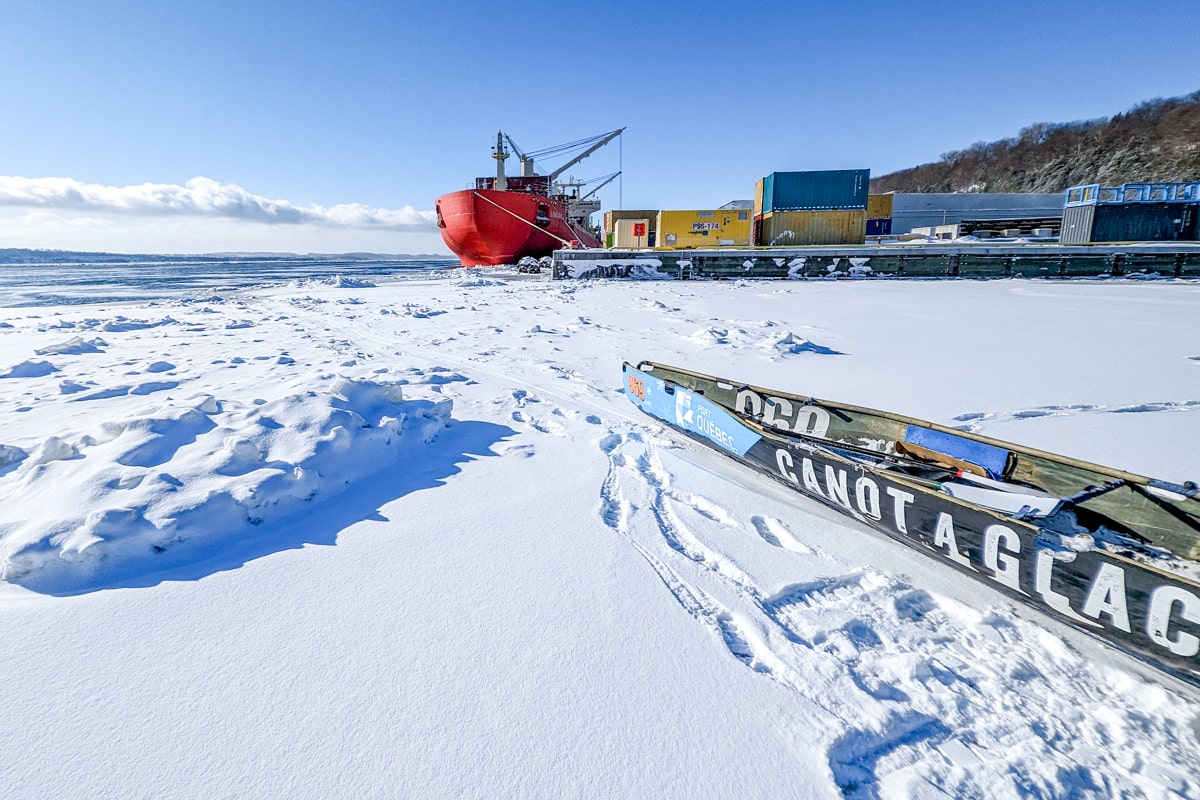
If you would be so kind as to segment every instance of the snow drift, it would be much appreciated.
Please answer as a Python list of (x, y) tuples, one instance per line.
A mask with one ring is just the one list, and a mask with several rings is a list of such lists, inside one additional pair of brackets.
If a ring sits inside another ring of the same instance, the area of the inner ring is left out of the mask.
[[(310, 503), (328, 502), (353, 481), (420, 456), (421, 445), (431, 442), (450, 419), (452, 401), (404, 400), (400, 384), (326, 375), (315, 381), (314, 389), (268, 401), (200, 394), (186, 400), (149, 402), (124, 418), (110, 419), (85, 430), (61, 430), (37, 442), (5, 443), (2, 457), (11, 471), (0, 484), (0, 502), (11, 512), (0, 528), (1, 578), (59, 592), (158, 569), (205, 553), (227, 541), (254, 535), (254, 526), (288, 519)], [(73, 347), (61, 352), (90, 352)]]

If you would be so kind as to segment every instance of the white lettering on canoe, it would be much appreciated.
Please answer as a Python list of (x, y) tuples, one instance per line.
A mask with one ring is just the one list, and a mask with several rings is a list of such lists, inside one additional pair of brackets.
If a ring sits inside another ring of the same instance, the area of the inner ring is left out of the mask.
[(968, 558), (959, 552), (956, 539), (953, 520), (950, 514), (945, 512), (939, 512), (934, 537), (934, 545), (935, 549), (945, 548), (946, 557), (966, 568), (974, 570)]
[(886, 493), (893, 498), (894, 504), (894, 518), (896, 527), (900, 533), (908, 534), (905, 517), (905, 507), (915, 501), (915, 496), (908, 492), (890, 486), (886, 488)]
[(776, 453), (776, 460), (778, 469), (783, 476), (792, 483), (798, 485), (799, 481), (793, 470), (794, 462), (790, 453), (786, 450), (781, 448), (777, 448)]
[(810, 458), (805, 457), (802, 461), (802, 471), (804, 487), (814, 494), (819, 497), (824, 496), (817, 481), (813, 464)]
[(793, 402), (783, 398), (765, 397), (750, 389), (742, 389), (736, 395), (734, 406), (736, 412), (756, 418), (761, 418), (764, 425), (822, 438), (826, 438), (830, 423), (830, 416), (828, 411), (822, 407), (810, 404), (801, 405), (797, 411)]
[(735, 402), (735, 409), (741, 413), (753, 417), (758, 417), (762, 412), (762, 399), (759, 394), (748, 389), (744, 389), (738, 392)]
[(847, 475), (845, 470), (836, 470), (830, 465), (825, 465), (826, 490), (829, 498), (848, 509), (851, 509), (847, 487)]
[[(983, 557), (985, 566), (993, 572), (992, 579), (1015, 591), (1020, 592), (1019, 577), (1020, 562), (1017, 557), (1020, 553), (1020, 539), (1016, 533), (1004, 525), (994, 524), (985, 528)], [(1000, 550), (1002, 544), (1006, 551)]]
[(1200, 638), (1192, 634), (1180, 631), (1172, 638), (1169, 629), (1175, 604), (1179, 604), (1181, 608), (1180, 616), (1187, 621), (1200, 624), (1200, 597), (1182, 588), (1173, 586), (1159, 586), (1150, 593), (1146, 623), (1146, 630), (1151, 640), (1176, 655), (1190, 658), (1200, 653)]
[(1035, 590), (1049, 607), (1072, 620), (1092, 626), (1096, 626), (1095, 622), (1081, 616), (1072, 609), (1066, 596), (1053, 590), (1052, 585), (1053, 568), (1055, 561), (1051, 552), (1043, 549), (1037, 549), (1035, 559)]
[(878, 485), (871, 479), (865, 476), (861, 476), (856, 480), (855, 487), (856, 502), (859, 510), (862, 514), (877, 521), (882, 517), (880, 506)]
[(1083, 605), (1082, 614), (1097, 619), (1103, 614), (1107, 614), (1117, 628), (1127, 633), (1131, 631), (1128, 615), (1125, 587), (1125, 574), (1123, 569), (1112, 564), (1102, 563), (1094, 576)]
[(826, 438), (830, 422), (830, 414), (823, 408), (812, 405), (807, 405), (802, 407), (797, 414), (793, 430), (798, 433), (803, 433), (822, 438)]
[[(787, 400), (767, 397), (766, 402), (766, 408), (762, 423), (786, 431), (791, 430), (791, 427), (786, 417), (790, 417), (793, 412), (792, 404)], [(780, 419), (779, 414), (781, 411), (785, 418)]]

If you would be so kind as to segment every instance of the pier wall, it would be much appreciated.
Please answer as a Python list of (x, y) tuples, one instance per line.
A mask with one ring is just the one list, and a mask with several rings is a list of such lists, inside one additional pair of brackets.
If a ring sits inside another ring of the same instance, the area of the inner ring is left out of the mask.
[(1156, 274), (1163, 277), (1200, 278), (1200, 245), (1135, 244), (1070, 246), (1058, 245), (926, 245), (666, 250), (563, 250), (553, 253), (553, 278), (606, 278), (734, 279), (743, 278), (790, 279), (858, 276), (938, 278), (1033, 277), (1064, 278)]

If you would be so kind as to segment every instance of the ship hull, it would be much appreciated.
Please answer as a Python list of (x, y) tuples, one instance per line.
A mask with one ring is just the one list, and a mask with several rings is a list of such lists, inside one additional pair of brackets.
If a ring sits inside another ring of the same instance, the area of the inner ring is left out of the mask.
[(463, 266), (480, 266), (514, 264), (524, 257), (540, 258), (575, 242), (584, 247), (599, 247), (599, 241), (585, 231), (568, 224), (564, 201), (538, 194), (481, 189), (469, 189), (440, 196), (436, 203), (438, 225), (444, 241), (460, 260)]

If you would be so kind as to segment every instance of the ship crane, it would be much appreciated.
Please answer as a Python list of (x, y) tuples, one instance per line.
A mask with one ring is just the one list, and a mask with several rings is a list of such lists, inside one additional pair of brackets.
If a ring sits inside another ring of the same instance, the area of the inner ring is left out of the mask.
[(596, 193), (609, 183), (621, 175), (620, 170), (604, 178), (601, 182), (585, 195), (579, 199), (581, 200), (586, 200)]
[[(609, 175), (585, 181), (578, 181), (572, 178), (560, 185), (567, 200), (567, 216), (574, 227), (591, 230), (598, 239), (599, 235), (590, 222), (590, 216), (600, 210), (601, 204), (598, 198), (594, 197), (598, 191), (620, 175), (619, 171)], [(601, 182), (584, 195), (580, 193), (583, 187), (594, 184), (597, 180)]]
[(532, 177), (537, 175), (535, 168), (535, 159), (547, 156), (560, 154), (590, 145), (587, 149), (550, 173), (548, 177), (552, 183), (563, 173), (620, 135), (626, 128), (622, 128), (615, 131), (582, 140), (529, 153), (523, 151), (507, 133), (498, 133), (495, 157), (499, 160), (508, 156), (508, 152), (504, 147), (505, 141), (521, 162), (521, 177)]
[(550, 174), (551, 181), (555, 180), (558, 176), (621, 134), (626, 128), (622, 128), (607, 134), (603, 135), (589, 148)]
[(514, 153), (517, 155), (521, 165), (521, 177), (531, 177), (536, 175), (534, 168), (534, 161), (533, 157), (525, 153), (508, 134), (504, 134), (504, 138), (508, 143)]

